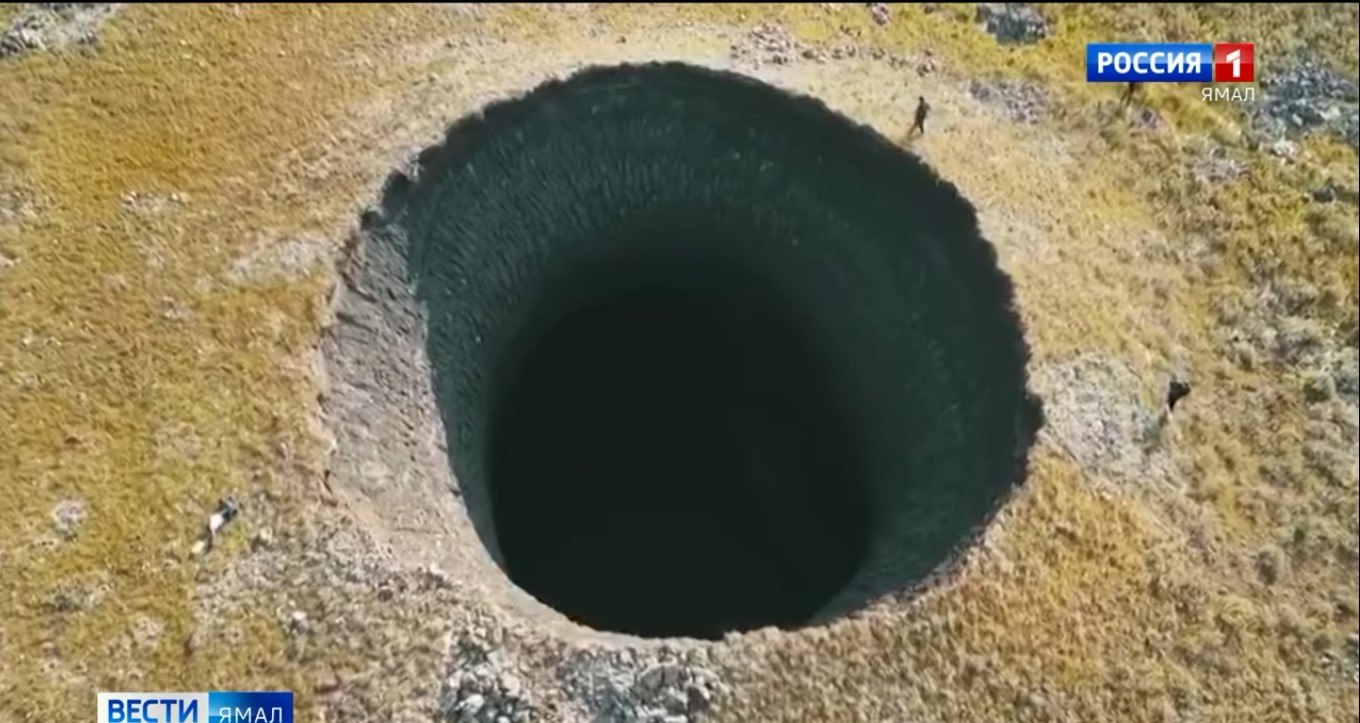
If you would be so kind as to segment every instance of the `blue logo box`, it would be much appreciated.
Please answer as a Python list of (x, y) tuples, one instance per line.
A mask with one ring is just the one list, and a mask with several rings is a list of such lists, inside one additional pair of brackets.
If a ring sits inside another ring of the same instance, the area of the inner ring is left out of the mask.
[(98, 692), (97, 723), (292, 723), (294, 714), (293, 693), (280, 691), (256, 692), (213, 691), (192, 693), (148, 692)]
[(235, 692), (211, 691), (208, 697), (208, 708), (210, 717), (206, 723), (293, 723), (293, 692)]
[(1091, 43), (1087, 45), (1086, 60), (1087, 82), (1142, 82), (1146, 83), (1171, 82), (1213, 82), (1213, 45), (1209, 43)]

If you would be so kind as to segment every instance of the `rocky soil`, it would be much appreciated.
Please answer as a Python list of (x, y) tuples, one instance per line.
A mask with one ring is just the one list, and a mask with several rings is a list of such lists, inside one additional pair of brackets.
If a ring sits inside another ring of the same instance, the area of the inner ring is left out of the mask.
[(69, 45), (91, 46), (99, 43), (99, 29), (118, 9), (118, 3), (36, 3), (27, 5), (0, 35), (0, 60), (29, 52), (50, 50)]
[(1020, 45), (1036, 43), (1048, 35), (1050, 24), (1045, 18), (1033, 5), (1024, 3), (978, 3), (977, 8), (977, 21), (1000, 43), (1008, 45)]
[(1360, 93), (1356, 79), (1315, 58), (1301, 56), (1270, 66), (1260, 77), (1260, 102), (1249, 107), (1256, 131), (1265, 143), (1276, 142), (1283, 138), (1296, 139), (1311, 132), (1325, 132), (1341, 137), (1354, 146), (1360, 142)]

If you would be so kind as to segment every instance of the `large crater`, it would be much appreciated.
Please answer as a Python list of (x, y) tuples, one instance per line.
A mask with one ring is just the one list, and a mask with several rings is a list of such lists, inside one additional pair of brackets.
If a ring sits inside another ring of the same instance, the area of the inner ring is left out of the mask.
[(392, 271), (421, 308), (435, 400), (448, 440), (448, 455), (477, 535), (512, 582), (582, 625), (639, 635), (708, 637), (770, 625), (793, 628), (853, 610), (885, 594), (910, 590), (952, 558), (1020, 479), (1040, 415), (1025, 387), (1026, 350), (1010, 290), (969, 204), (919, 160), (820, 104), (736, 75), (669, 64), (587, 70), (486, 110), (451, 127), (444, 143), (421, 154), (415, 174), (395, 176), (366, 226), (370, 240), (402, 260)]

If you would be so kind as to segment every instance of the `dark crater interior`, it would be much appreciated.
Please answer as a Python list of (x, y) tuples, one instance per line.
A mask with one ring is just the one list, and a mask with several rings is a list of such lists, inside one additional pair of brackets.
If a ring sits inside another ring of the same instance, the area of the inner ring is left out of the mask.
[(414, 174), (393, 176), (380, 209), (364, 221), (372, 243), (391, 244), (405, 261), (406, 278), (428, 316), (428, 352), (452, 460), (470, 515), (486, 547), (517, 585), (570, 618), (595, 628), (650, 636), (710, 637), (770, 625), (793, 628), (850, 612), (883, 595), (909, 591), (952, 558), (1021, 479), (1040, 414), (1024, 383), (1027, 353), (1008, 282), (979, 232), (971, 205), (916, 158), (821, 105), (740, 76), (675, 64), (590, 69), (459, 122), (419, 159)]

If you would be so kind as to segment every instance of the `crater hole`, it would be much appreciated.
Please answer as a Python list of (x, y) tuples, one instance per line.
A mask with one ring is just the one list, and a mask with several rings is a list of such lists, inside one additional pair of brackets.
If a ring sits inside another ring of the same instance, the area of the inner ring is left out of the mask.
[(396, 174), (387, 186), (382, 209), (364, 222), (371, 242), (400, 260), (401, 283), (414, 290), (450, 458), (471, 521), (491, 556), (521, 589), (580, 624), (644, 636), (718, 637), (731, 631), (816, 624), (915, 589), (948, 567), (1021, 479), (1041, 414), (1024, 381), (1027, 351), (1009, 285), (966, 200), (918, 159), (820, 104), (740, 76), (676, 64), (589, 69), (454, 124), (443, 143), (422, 152), (413, 175)]
[(498, 371), (506, 386), (494, 408), (488, 476), (498, 536), (511, 577), (569, 616), (592, 626), (650, 635), (717, 636), (728, 630), (806, 622), (853, 575), (866, 549), (868, 524), (862, 462), (839, 402), (835, 374), (796, 313), (750, 278), (711, 267), (649, 278), (634, 269), (618, 289), (605, 277), (593, 283), (606, 291), (561, 312), (532, 335)]

